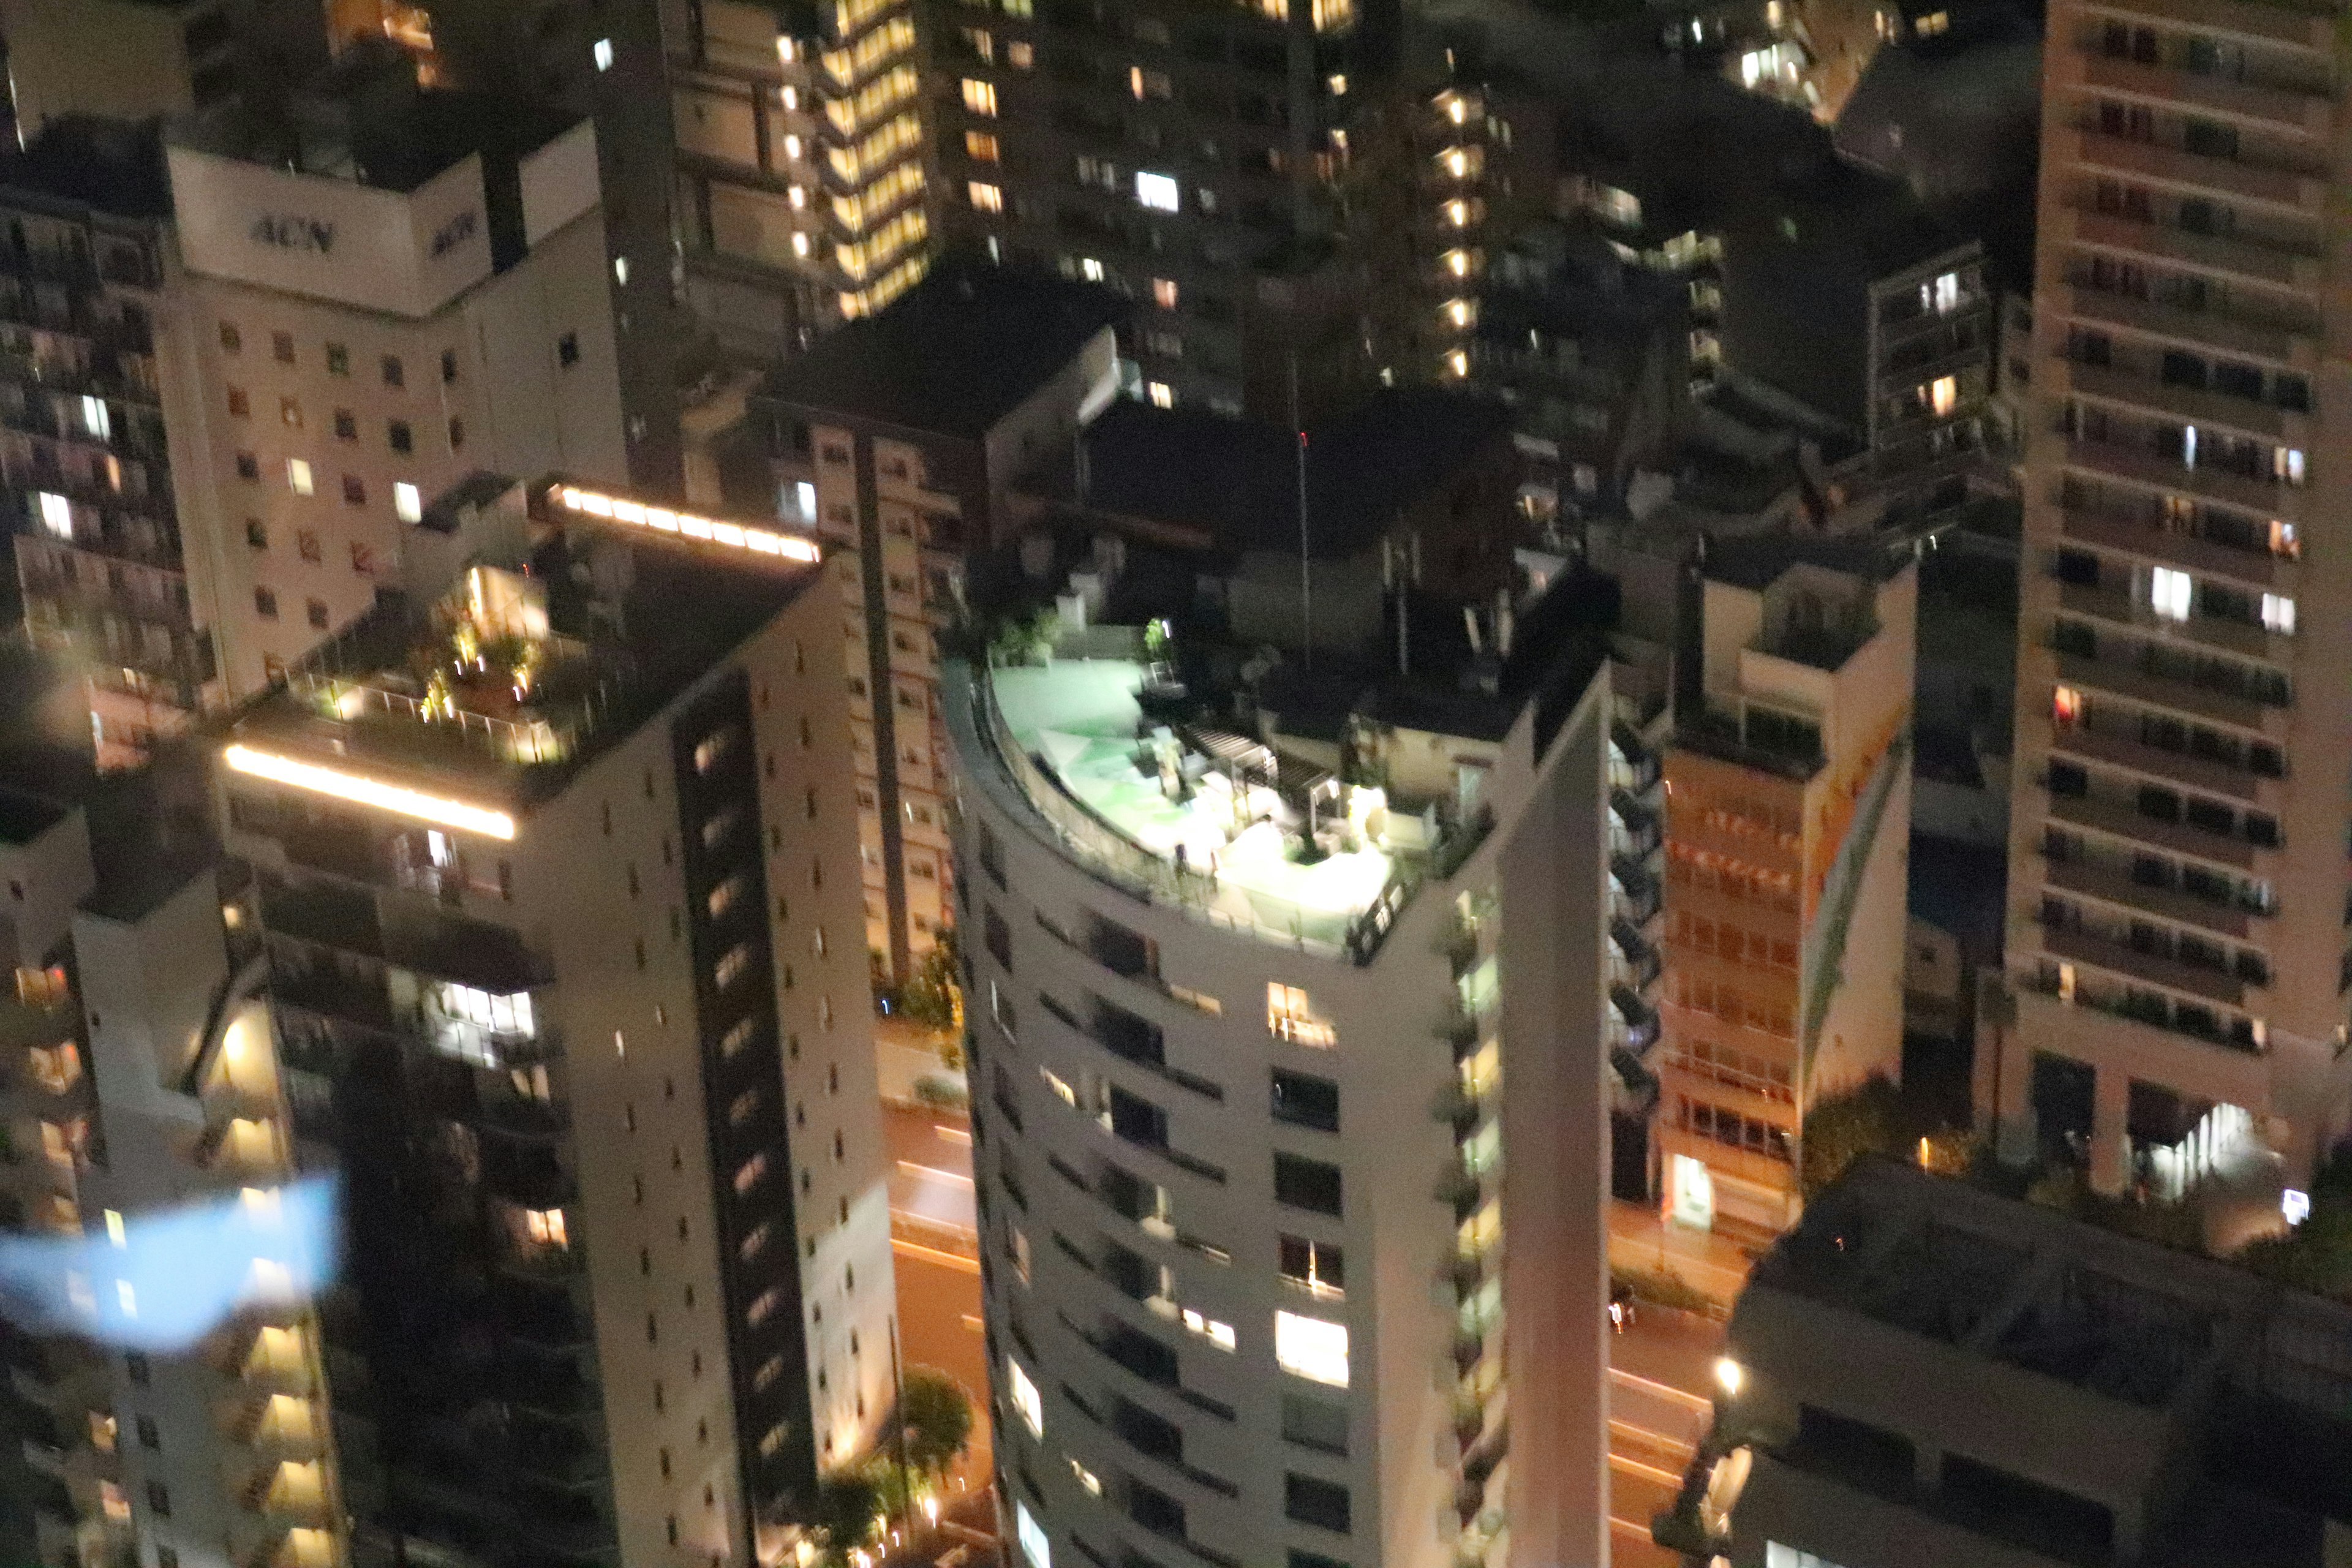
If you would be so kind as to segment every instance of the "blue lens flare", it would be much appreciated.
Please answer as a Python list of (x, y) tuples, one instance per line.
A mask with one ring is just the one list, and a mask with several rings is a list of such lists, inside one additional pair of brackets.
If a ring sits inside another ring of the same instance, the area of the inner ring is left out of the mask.
[(0, 1313), (34, 1332), (75, 1332), (120, 1348), (154, 1352), (180, 1351), (200, 1340), (244, 1306), (312, 1297), (331, 1282), (337, 1260), (336, 1180), (317, 1175), (269, 1190), (203, 1200), (122, 1217), (120, 1227), (73, 1237), (0, 1236)]

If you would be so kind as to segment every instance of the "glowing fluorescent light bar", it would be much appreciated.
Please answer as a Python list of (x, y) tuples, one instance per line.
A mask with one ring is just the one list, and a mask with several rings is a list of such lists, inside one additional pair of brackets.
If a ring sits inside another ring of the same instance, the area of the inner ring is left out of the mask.
[(586, 516), (770, 556), (814, 563), (822, 559), (821, 548), (814, 541), (772, 531), (716, 520), (568, 485), (551, 486), (549, 498), (565, 510)]
[(224, 760), (234, 771), (429, 822), (509, 840), (516, 837), (515, 822), (509, 814), (436, 796), (394, 784), (233, 744), (223, 752)]

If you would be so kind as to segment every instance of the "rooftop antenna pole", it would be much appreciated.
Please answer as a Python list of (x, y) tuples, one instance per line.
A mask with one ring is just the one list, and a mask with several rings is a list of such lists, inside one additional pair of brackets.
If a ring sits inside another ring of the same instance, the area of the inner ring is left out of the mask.
[(1303, 661), (1305, 668), (1312, 669), (1312, 616), (1307, 459), (1308, 437), (1300, 417), (1297, 354), (1294, 346), (1288, 359), (1290, 414), (1297, 436), (1296, 475), (1299, 529)]

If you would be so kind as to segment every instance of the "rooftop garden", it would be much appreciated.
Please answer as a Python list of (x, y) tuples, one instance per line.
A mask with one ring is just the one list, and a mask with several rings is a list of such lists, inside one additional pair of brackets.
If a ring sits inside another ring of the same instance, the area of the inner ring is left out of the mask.
[(324, 658), (289, 677), (289, 691), (323, 717), (348, 722), (408, 724), (438, 730), (500, 761), (526, 764), (561, 762), (569, 756), (616, 691), (618, 672), (593, 657), (588, 645), (551, 629), (541, 584), (521, 574), (478, 565), (427, 614), (403, 647), (389, 647), (382, 636), (341, 638)]

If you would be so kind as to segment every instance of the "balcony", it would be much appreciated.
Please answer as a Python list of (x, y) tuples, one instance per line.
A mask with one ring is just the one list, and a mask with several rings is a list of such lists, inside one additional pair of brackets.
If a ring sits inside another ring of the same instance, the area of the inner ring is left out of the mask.
[(2059, 595), (2063, 609), (2168, 641), (2207, 647), (2242, 658), (2265, 660), (2284, 666), (2293, 663), (2293, 640), (2262, 627), (2208, 615), (2197, 615), (2179, 621), (2159, 616), (2127, 592), (2062, 582)]
[(2323, 84), (2302, 85), (2231, 79), (2092, 53), (2083, 58), (2083, 82), (2095, 89), (2158, 101), (2176, 106), (2192, 106), (2232, 118), (2267, 122), (2275, 128), (2317, 135), (2327, 132), (2332, 108), (2332, 95)]
[(2232, 199), (2259, 201), (2317, 215), (2323, 208), (2327, 185), (2324, 172), (2271, 167), (2233, 160), (2209, 157), (2159, 144), (2108, 136), (2090, 128), (2076, 131), (2077, 158), (2084, 164), (2144, 180), (2201, 188)]
[(2051, 744), (2054, 752), (2094, 763), (2108, 764), (2267, 809), (2274, 809), (2277, 789), (2263, 787), (2276, 782), (2203, 757), (2149, 745), (2123, 735), (2111, 734), (2080, 725), (2053, 725)]
[(2307, 448), (2311, 443), (2308, 416), (2290, 413), (2262, 403), (2193, 387), (2168, 384), (2152, 377), (2077, 361), (2069, 363), (2065, 373), (2069, 384), (2077, 393), (2131, 407), (2148, 410), (2195, 426), (2221, 427), (2274, 443)]
[(2173, 889), (2139, 883), (2123, 872), (2089, 863), (2052, 859), (2045, 863), (2044, 881), (2052, 888), (2242, 940), (2247, 936), (2253, 918), (2246, 911), (2233, 906), (2213, 903)]
[(2184, 993), (2222, 1005), (2242, 1009), (2248, 986), (2231, 974), (2151, 953), (2084, 931), (2044, 925), (2042, 948), (2053, 956), (2086, 964), (2178, 993)]
[(2192, 310), (2132, 298), (2089, 286), (2074, 268), (2075, 274), (2063, 289), (2054, 289), (2050, 308), (2057, 314), (2139, 332), (2191, 342), (2239, 354), (2270, 359), (2307, 367), (2316, 362), (2321, 327), (2316, 321), (2292, 321), (2211, 310)]
[(2295, 559), (2266, 550), (2242, 549), (2161, 526), (2151, 513), (2146, 518), (2093, 505), (2086, 498), (2071, 502), (2062, 492), (2056, 502), (2063, 514), (2062, 533), (2065, 538), (2099, 547), (2129, 552), (2152, 561), (2181, 566), (2202, 575), (2216, 576), (2263, 588), (2292, 592), (2297, 574)]
[(2072, 225), (2074, 238), (2084, 244), (2109, 249), (2137, 252), (2164, 260), (2177, 261), (2277, 287), (2311, 290), (2318, 289), (2323, 267), (2318, 257), (2305, 250), (2248, 237), (2198, 235), (2171, 226), (2079, 208), (2056, 214), (2058, 223)]
[(2197, 28), (2229, 33), (2253, 39), (2332, 52), (2336, 8), (2327, 4), (2296, 4), (2290, 0), (2101, 0), (2105, 8)]
[(2270, 722), (2271, 714), (2281, 711), (2284, 705), (2270, 705), (2150, 671), (2127, 653), (2093, 658), (2061, 652), (2055, 660), (2061, 680), (2106, 692), (2150, 706), (2176, 710), (2237, 728), (2270, 734), (2285, 726)]
[(2156, 847), (2185, 858), (2231, 868), (2251, 875), (2256, 873), (2262, 852), (2244, 841), (2144, 816), (2129, 806), (2091, 798), (2054, 795), (2050, 797), (2049, 815), (2052, 821)]

